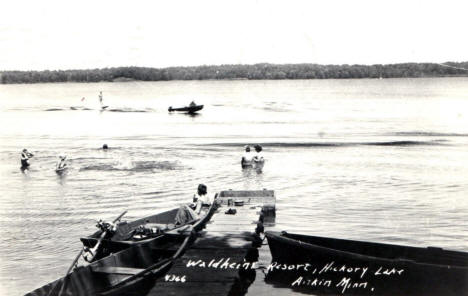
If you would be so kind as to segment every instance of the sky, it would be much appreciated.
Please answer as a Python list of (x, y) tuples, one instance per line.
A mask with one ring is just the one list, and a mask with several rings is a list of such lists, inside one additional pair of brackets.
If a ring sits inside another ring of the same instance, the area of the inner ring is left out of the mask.
[(12, 1), (0, 0), (0, 70), (32, 70), (83, 69), (128, 66), (156, 67), (267, 63), (370, 64), (383, 64), (407, 62), (427, 62), (468, 61), (468, 46), (467, 29), (468, 1), (377, 1), (352, 0), (266, 1), (219, 0), (215, 1), (155, 1), (104, 1), (66, 1), (38, 0), (32, 1)]

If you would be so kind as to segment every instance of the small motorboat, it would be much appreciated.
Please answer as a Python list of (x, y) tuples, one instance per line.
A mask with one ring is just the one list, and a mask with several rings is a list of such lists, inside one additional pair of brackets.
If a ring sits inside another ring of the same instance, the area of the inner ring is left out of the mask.
[(203, 109), (204, 105), (189, 105), (189, 106), (177, 108), (172, 108), (172, 106), (168, 108), (168, 111), (171, 112), (176, 111), (180, 112), (184, 112), (192, 114)]
[[(25, 295), (27, 296), (82, 295), (125, 295), (139, 288), (144, 289), (146, 283), (165, 274), (171, 267), (175, 259), (179, 258), (182, 254), (195, 240), (198, 232), (203, 229), (216, 210), (218, 203), (214, 202), (194, 224), (186, 225), (182, 231), (174, 229), (163, 234), (129, 246), (122, 250), (95, 261), (87, 265), (77, 266), (77, 262), (82, 252), (75, 259), (64, 277), (43, 286)], [(125, 212), (117, 218), (115, 222), (123, 216)]]
[(272, 264), (267, 279), (273, 283), (283, 283), (294, 289), (323, 294), (390, 295), (420, 296), (427, 295), (449, 295), (453, 296), (466, 295), (468, 291), (468, 253), (456, 251), (450, 251), (432, 247), (423, 248), (321, 237), (310, 236), (281, 232), (265, 232), (272, 256)]

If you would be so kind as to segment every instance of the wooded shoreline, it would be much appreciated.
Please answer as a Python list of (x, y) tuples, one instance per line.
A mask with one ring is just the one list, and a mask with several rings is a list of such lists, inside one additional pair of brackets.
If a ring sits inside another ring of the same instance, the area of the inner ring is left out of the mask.
[(308, 64), (271, 64), (265, 63), (250, 65), (224, 65), (181, 67), (155, 68), (141, 67), (122, 67), (98, 69), (77, 70), (35, 71), (0, 71), (0, 84), (31, 83), (76, 82), (107, 82), (135, 80), (140, 81), (200, 80), (229, 80), (238, 79), (261, 80), (298, 79), (347, 79), (370, 78), (408, 78), (431, 77), (464, 76), (468, 76), (468, 62), (447, 62), (442, 64), (434, 63), (413, 63), (362, 65), (330, 65)]

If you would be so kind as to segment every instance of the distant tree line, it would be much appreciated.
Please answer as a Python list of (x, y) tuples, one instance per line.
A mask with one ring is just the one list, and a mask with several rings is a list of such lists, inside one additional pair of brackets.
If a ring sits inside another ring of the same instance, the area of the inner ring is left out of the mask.
[(234, 79), (268, 80), (277, 79), (330, 79), (367, 78), (388, 78), (421, 77), (464, 76), (468, 76), (468, 62), (456, 63), (452, 62), (442, 64), (430, 63), (407, 63), (379, 65), (330, 65), (308, 64), (270, 64), (266, 63), (250, 65), (229, 65), (161, 68), (133, 67), (124, 67), (82, 70), (32, 71), (0, 71), (0, 83), (4, 84), (17, 83), (75, 82), (92, 82), (129, 80), (152, 81), (185, 80), (211, 80)]

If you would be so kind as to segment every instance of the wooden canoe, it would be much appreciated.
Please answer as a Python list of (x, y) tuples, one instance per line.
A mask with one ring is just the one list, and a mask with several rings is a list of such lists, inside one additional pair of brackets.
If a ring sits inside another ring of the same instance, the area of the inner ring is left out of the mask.
[(176, 230), (170, 231), (157, 237), (135, 245), (84, 266), (77, 267), (69, 274), (51, 283), (45, 285), (27, 294), (27, 296), (80, 295), (125, 295), (137, 289), (144, 295), (145, 284), (166, 273), (170, 268), (174, 260), (181, 256), (196, 238), (196, 234), (204, 227), (216, 210), (217, 204), (213, 203), (201, 218), (182, 233)]
[[(450, 251), (432, 247), (424, 248), (348, 240), (273, 232), (267, 232), (266, 235), (272, 256), (272, 263), (275, 267), (269, 269), (268, 279), (273, 282), (282, 282), (294, 289), (317, 292), (328, 294), (387, 295), (422, 295), (467, 295), (468, 289), (468, 253), (455, 251)], [(304, 267), (308, 263), (307, 272)]]

